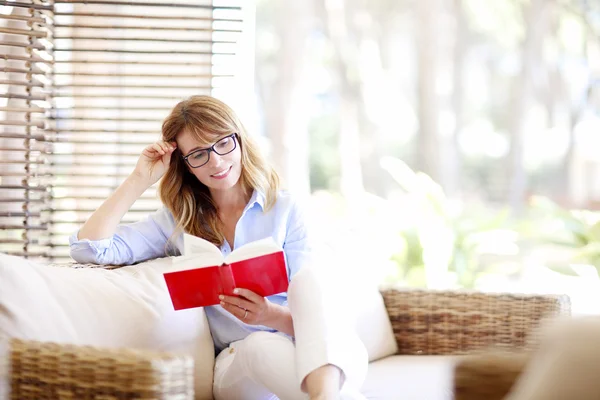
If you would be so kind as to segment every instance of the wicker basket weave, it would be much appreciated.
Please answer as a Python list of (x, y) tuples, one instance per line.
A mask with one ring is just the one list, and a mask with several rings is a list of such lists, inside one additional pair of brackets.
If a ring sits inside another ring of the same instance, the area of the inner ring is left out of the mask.
[(466, 354), (488, 349), (501, 350), (529, 349), (535, 347), (538, 342), (537, 328), (544, 319), (570, 314), (570, 301), (568, 296), (477, 293), (469, 292), (384, 289), (382, 293), (398, 345), (398, 353), (405, 355), (445, 355)]
[(162, 353), (154, 353), (129, 349), (102, 349), (85, 346), (78, 346), (11, 339), (10, 347), (10, 400), (128, 400), (132, 399), (193, 400), (193, 361), (191, 357)]

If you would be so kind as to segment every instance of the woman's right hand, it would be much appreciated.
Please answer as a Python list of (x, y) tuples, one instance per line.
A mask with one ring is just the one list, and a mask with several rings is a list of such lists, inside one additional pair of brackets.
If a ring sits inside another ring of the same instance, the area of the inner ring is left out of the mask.
[(158, 141), (148, 146), (143, 150), (134, 170), (134, 174), (146, 182), (150, 186), (157, 182), (165, 173), (168, 169), (173, 151), (175, 150), (177, 145), (176, 142)]

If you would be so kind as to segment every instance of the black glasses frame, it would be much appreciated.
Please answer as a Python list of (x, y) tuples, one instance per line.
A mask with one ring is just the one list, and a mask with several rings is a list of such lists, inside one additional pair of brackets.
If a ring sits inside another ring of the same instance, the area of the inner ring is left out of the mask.
[[(228, 154), (234, 151), (237, 147), (238, 137), (237, 133), (233, 133), (218, 140), (218, 141), (208, 148), (198, 149), (192, 152), (187, 155), (182, 157), (190, 168), (199, 168), (207, 164), (210, 160), (211, 151), (221, 156)], [(207, 160), (203, 164), (196, 166), (192, 166), (188, 158), (201, 151), (208, 151), (208, 156)], [(225, 153), (220, 153), (214, 148), (218, 143), (227, 138), (233, 138), (234, 142), (234, 147), (229, 151)]]

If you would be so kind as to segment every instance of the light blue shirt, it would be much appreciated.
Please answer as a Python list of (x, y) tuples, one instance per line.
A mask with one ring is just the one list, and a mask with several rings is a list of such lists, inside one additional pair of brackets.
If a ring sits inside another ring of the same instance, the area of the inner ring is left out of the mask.
[[(255, 191), (244, 210), (236, 226), (234, 238), (234, 249), (257, 240), (271, 237), (283, 248), (287, 265), (289, 280), (309, 261), (311, 251), (305, 221), (300, 206), (288, 192), (279, 192), (275, 205), (268, 211), (264, 211), (265, 199), (262, 193)], [(93, 241), (85, 239), (79, 241), (77, 232), (70, 237), (70, 253), (73, 259), (80, 263), (90, 263), (112, 265), (126, 265), (166, 256), (167, 242), (175, 230), (175, 222), (171, 212), (165, 208), (161, 208), (140, 222), (119, 226), (111, 238)], [(254, 331), (275, 331), (269, 327), (244, 324), (220, 306), (205, 307), (215, 347), (219, 352), (227, 347), (230, 343), (244, 338)], [(267, 297), (271, 302), (282, 305), (287, 305), (287, 293)], [(175, 240), (175, 246), (181, 255), (183, 252), (183, 237), (181, 233)], [(225, 255), (233, 251), (226, 240), (220, 251)]]

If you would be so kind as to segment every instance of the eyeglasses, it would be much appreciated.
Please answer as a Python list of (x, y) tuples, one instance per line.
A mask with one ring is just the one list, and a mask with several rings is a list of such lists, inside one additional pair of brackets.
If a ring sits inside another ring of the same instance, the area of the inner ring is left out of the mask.
[(236, 142), (237, 132), (222, 138), (210, 147), (205, 149), (199, 149), (192, 152), (183, 158), (191, 168), (198, 168), (208, 163), (210, 159), (210, 153), (214, 151), (217, 154), (222, 156), (233, 152), (236, 148)]

